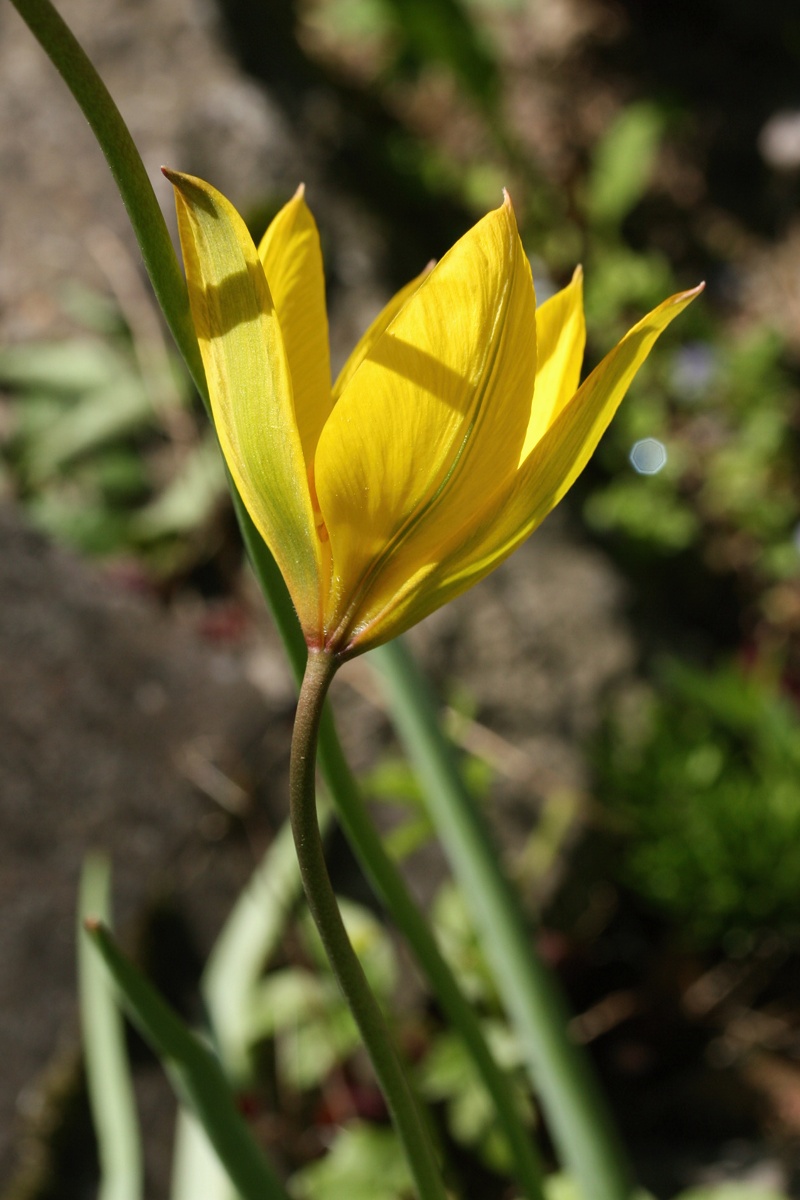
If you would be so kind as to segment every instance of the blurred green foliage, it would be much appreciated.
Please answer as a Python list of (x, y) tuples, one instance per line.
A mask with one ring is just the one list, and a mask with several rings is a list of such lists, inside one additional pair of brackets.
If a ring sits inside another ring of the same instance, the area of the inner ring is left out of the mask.
[(352, 1121), (340, 1129), (327, 1155), (296, 1173), (292, 1180), (292, 1192), (300, 1200), (340, 1200), (343, 1195), (350, 1200), (404, 1200), (413, 1193), (407, 1163), (396, 1137), (390, 1129), (358, 1121)]
[[(318, 1090), (325, 1096), (338, 1076), (340, 1091), (347, 1094), (346, 1070), (361, 1044), (358, 1031), (331, 972), (313, 924), (307, 914), (297, 923), (303, 962), (272, 968), (261, 981), (248, 1019), (254, 1044), (268, 1040), (274, 1045), (274, 1058), (280, 1092), (298, 1097)], [(416, 1082), (422, 1096), (442, 1108), (451, 1138), (472, 1150), (485, 1165), (501, 1174), (510, 1170), (511, 1162), (506, 1142), (496, 1123), (492, 1102), (459, 1036), (423, 1017), (418, 1002), (407, 1013), (397, 1035), (418, 1047)], [(520, 1049), (502, 1013), (493, 984), (458, 889), (448, 883), (439, 890), (431, 915), (446, 956), (476, 1007), (484, 1014), (484, 1031), (500, 1064), (519, 1075), (518, 1104), (530, 1122), (534, 1117), (523, 1080)], [(344, 921), (373, 991), (390, 1013), (399, 975), (398, 955), (387, 929), (366, 909), (352, 902), (341, 900)], [(321, 1166), (301, 1173), (303, 1193), (316, 1197), (327, 1195), (327, 1169)], [(376, 1144), (394, 1146), (394, 1134), (363, 1122), (358, 1125), (360, 1139), (379, 1133)], [(336, 1137), (345, 1139), (340, 1155), (346, 1163), (352, 1130), (350, 1126)], [(341, 1162), (334, 1170), (334, 1178), (339, 1182)]]
[(704, 672), (673, 661), (663, 667), (658, 688), (644, 705), (638, 696), (610, 721), (594, 752), (598, 795), (618, 823), (624, 839), (620, 878), (700, 944), (724, 944), (729, 934), (755, 935), (770, 928), (795, 939), (800, 931), (800, 728), (795, 704), (782, 694), (777, 683), (763, 672), (730, 666)]
[(345, 40), (352, 45), (362, 39), (372, 42), (379, 38), (386, 46), (381, 74), (383, 82), (399, 78), (413, 79), (428, 66), (437, 65), (450, 72), (463, 92), (489, 114), (496, 113), (502, 90), (500, 65), (481, 26), (472, 19), (468, 9), (458, 0), (329, 0), (314, 11), (312, 21), (329, 39)]
[[(782, 338), (767, 326), (754, 323), (733, 337), (704, 298), (686, 314), (679, 329), (670, 329), (640, 373), (602, 443), (596, 458), (593, 485), (583, 503), (588, 525), (618, 544), (634, 548), (640, 560), (666, 558), (691, 549), (712, 573), (727, 573), (742, 579), (742, 596), (754, 597), (761, 619), (771, 619), (766, 593), (775, 582), (800, 580), (800, 495), (797, 466), (798, 385)], [(582, 199), (586, 264), (586, 307), (592, 359), (628, 328), (631, 313), (654, 306), (681, 286), (663, 253), (643, 246), (633, 249), (626, 235), (626, 221), (647, 193), (661, 144), (669, 125), (667, 113), (651, 102), (637, 102), (622, 110), (595, 148)], [(635, 444), (648, 437), (662, 443), (664, 466), (652, 474), (638, 473), (631, 457)]]
[(646, 101), (632, 104), (625, 108), (612, 124), (596, 148), (586, 184), (585, 211), (591, 226), (615, 230), (645, 193), (650, 182), (665, 124), (664, 114), (657, 105)]
[[(622, 536), (657, 557), (697, 545), (711, 569), (738, 572), (763, 584), (800, 575), (800, 552), (795, 540), (800, 516), (800, 491), (797, 484), (795, 435), (796, 389), (784, 362), (784, 349), (778, 336), (762, 328), (735, 342), (704, 340), (689, 342), (649, 364), (631, 402), (624, 405), (601, 451), (601, 462), (610, 479), (589, 495), (584, 509), (588, 522), (597, 530)], [(649, 477), (638, 476), (627, 460), (633, 445), (644, 436), (659, 439), (667, 452), (663, 471)]]
[(140, 558), (158, 575), (186, 568), (202, 552), (210, 521), (226, 494), (225, 473), (212, 431), (192, 413), (190, 384), (175, 354), (158, 339), (137, 338), (116, 307), (98, 295), (74, 291), (70, 298), (71, 314), (87, 331), (67, 340), (0, 348), (0, 399), (9, 414), (8, 433), (0, 449), (7, 484), (22, 502), (37, 526), (90, 555), (130, 554)]

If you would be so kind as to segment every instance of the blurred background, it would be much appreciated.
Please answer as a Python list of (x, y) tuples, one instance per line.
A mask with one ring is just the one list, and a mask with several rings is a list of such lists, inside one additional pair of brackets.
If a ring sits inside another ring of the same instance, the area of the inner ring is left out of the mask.
[[(301, 180), (320, 227), (327, 272), (334, 371), (387, 297), (510, 191), (541, 301), (585, 267), (589, 369), (647, 309), (705, 278), (706, 292), (661, 339), (580, 483), (529, 545), (467, 598), (434, 615), (413, 636), (446, 704), (446, 718), (521, 890), (540, 949), (559, 974), (643, 1182), (659, 1198), (729, 1180), (751, 1185), (749, 1196), (800, 1196), (800, 218), (800, 14), (793, 0), (675, 0), (669, 6), (622, 0), (64, 0), (60, 5), (126, 117), (174, 229), (163, 163), (208, 179), (238, 205), (256, 238)], [(0, 604), (0, 815), (7, 849), (1, 862), (0, 1197), (31, 1200), (91, 1196), (97, 1172), (83, 1089), (74, 1005), (72, 905), (81, 855), (98, 843), (114, 853), (121, 930), (175, 1003), (192, 1016), (198, 970), (228, 907), (282, 821), (293, 686), (241, 552), (214, 441), (150, 296), (121, 204), (86, 124), (15, 11), (0, 6)], [(273, 1023), (263, 1029), (262, 1069), (246, 1099), (254, 1123), (310, 1200), (356, 1191), (344, 1152), (322, 1173), (318, 1154), (353, 1119), (378, 1168), (363, 1186), (372, 1200), (403, 1196), (387, 1170), (386, 1117), (300, 919), (275, 950)], [(347, 749), (418, 894), (431, 905), (477, 1004), (508, 1042), (495, 994), (386, 721), (367, 663), (345, 670), (335, 693)], [(462, 1162), (467, 1197), (508, 1195), (481, 1091), (420, 985), (410, 984), (343, 842), (332, 836), (337, 882), (370, 924), (376, 985), (401, 1002), (397, 1025)], [(167, 1196), (170, 1100), (153, 1061), (133, 1042), (148, 1145), (148, 1197)]]

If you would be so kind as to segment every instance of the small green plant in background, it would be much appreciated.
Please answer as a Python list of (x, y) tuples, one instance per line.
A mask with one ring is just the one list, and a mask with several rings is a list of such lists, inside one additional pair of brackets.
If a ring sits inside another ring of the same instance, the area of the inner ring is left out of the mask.
[[(619, 424), (602, 449), (603, 464), (612, 479), (592, 492), (584, 508), (589, 523), (599, 531), (623, 537), (651, 556), (664, 556), (696, 546), (712, 570), (735, 572), (759, 591), (775, 582), (800, 575), (796, 530), (800, 515), (800, 498), (793, 465), (797, 392), (784, 364), (784, 348), (778, 336), (763, 328), (734, 344), (703, 340), (674, 351), (671, 359), (662, 359), (648, 374), (634, 404), (623, 411)], [(643, 438), (654, 438), (664, 447), (664, 464), (646, 479), (637, 473), (631, 449)]]
[(611, 722), (597, 745), (595, 761), (599, 797), (619, 823), (623, 839), (621, 878), (700, 945), (721, 944), (731, 932), (753, 935), (770, 928), (796, 941), (800, 926), (800, 724), (794, 704), (780, 692), (776, 683), (756, 672), (729, 665), (708, 673), (673, 662), (662, 669), (660, 686), (645, 707), (638, 702)]
[[(607, 480), (596, 484), (585, 500), (584, 514), (591, 528), (635, 548), (638, 554), (659, 559), (694, 548), (712, 571), (737, 574), (769, 620), (771, 606), (765, 594), (774, 583), (800, 577), (800, 556), (796, 536), (800, 515), (800, 493), (795, 466), (798, 391), (783, 339), (767, 326), (755, 326), (735, 339), (705, 311), (689, 313), (695, 338), (649, 361), (636, 384), (635, 403), (625, 405), (597, 454)], [(595, 148), (581, 197), (587, 265), (587, 313), (612, 336), (631, 304), (645, 303), (675, 282), (672, 267), (658, 250), (631, 246), (625, 224), (648, 193), (662, 142), (670, 127), (670, 114), (648, 100), (623, 108)], [(646, 439), (658, 442), (664, 452), (658, 463), (637, 465), (635, 447)]]
[[(320, 1088), (323, 1098), (337, 1092), (330, 1082), (350, 1063), (360, 1044), (358, 1031), (324, 957), (317, 933), (309, 919), (301, 917), (297, 925), (301, 955), (307, 961), (274, 968), (259, 982), (250, 1017), (250, 1036), (254, 1047), (268, 1038), (273, 1041), (278, 1085), (282, 1095), (298, 1098)], [(492, 1102), (459, 1035), (439, 1025), (421, 1011), (428, 998), (421, 992), (412, 1008), (407, 1009), (398, 1030), (402, 1041), (419, 1045), (415, 1076), (421, 1096), (442, 1107), (446, 1127), (453, 1140), (471, 1149), (486, 1167), (502, 1175), (513, 1169), (507, 1143), (496, 1122)], [(516, 1095), (520, 1113), (532, 1124), (532, 1107), (523, 1082), (521, 1049), (502, 1013), (500, 1001), (458, 889), (446, 882), (438, 893), (430, 914), (445, 956), (480, 1017), (486, 1037), (499, 1063), (517, 1078)], [(368, 978), (385, 1011), (389, 1013), (401, 972), (396, 949), (385, 926), (366, 909), (352, 902), (340, 901), (345, 921)], [(391, 1132), (362, 1118), (354, 1124), (352, 1112), (346, 1121), (346, 1145), (357, 1127), (359, 1138), (373, 1138), (384, 1149), (395, 1140)], [(299, 1173), (310, 1180), (314, 1196), (318, 1182), (328, 1177), (321, 1165)], [(338, 1092), (345, 1110), (353, 1102), (340, 1080)]]

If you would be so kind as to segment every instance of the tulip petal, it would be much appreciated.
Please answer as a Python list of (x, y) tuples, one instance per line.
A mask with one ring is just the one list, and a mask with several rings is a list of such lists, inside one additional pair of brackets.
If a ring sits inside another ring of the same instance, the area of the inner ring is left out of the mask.
[(431, 271), (434, 265), (432, 262), (428, 267), (396, 293), (384, 307), (362, 336), (344, 365), (333, 387), (334, 403), (342, 393), (360, 364), (367, 356), (373, 345), (384, 332)]
[(420, 568), (380, 610), (373, 605), (349, 644), (348, 653), (358, 653), (391, 639), (486, 576), (530, 535), (570, 488), (587, 463), (636, 374), (661, 332), (704, 289), (703, 285), (669, 298), (631, 329), (593, 371), (522, 464), (511, 486), (501, 485), (487, 503), (479, 521), (462, 538), (455, 537), (438, 563)]
[(206, 373), (215, 424), (227, 465), (251, 517), (275, 558), (289, 588), (307, 638), (320, 635), (320, 549), (315, 529), (307, 473), (293, 407), (291, 381), (277, 316), (257, 251), (241, 218), (221, 194), (200, 180), (173, 171), (164, 172), (175, 187), (179, 229), (193, 318)]
[(579, 383), (586, 337), (582, 289), (582, 269), (578, 267), (569, 285), (548, 299), (536, 310), (537, 368), (531, 416), (520, 460), (525, 459), (553, 421), (576, 392)]
[(422, 566), (439, 561), (440, 545), (472, 522), (500, 481), (511, 477), (516, 469), (529, 420), (535, 373), (535, 299), (528, 261), (521, 246), (509, 200), (482, 220), (450, 250), (369, 350), (337, 402), (320, 438), (315, 465), (317, 495), (330, 537), (334, 569), (326, 626), (332, 645), (348, 638), (365, 611), (383, 607)]
[(328, 328), (322, 255), (317, 226), (304, 198), (303, 186), (280, 211), (271, 223), (259, 245), (258, 251), (277, 313), (292, 382), (295, 412), (306, 463), (311, 466), (319, 434), (332, 408)]

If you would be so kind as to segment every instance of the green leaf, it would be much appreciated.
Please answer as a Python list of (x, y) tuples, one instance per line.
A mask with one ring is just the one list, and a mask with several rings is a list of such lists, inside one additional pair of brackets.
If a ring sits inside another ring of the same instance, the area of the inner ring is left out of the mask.
[(694, 543), (701, 531), (693, 508), (677, 493), (671, 480), (654, 477), (616, 477), (606, 488), (591, 493), (584, 506), (584, 515), (589, 526), (598, 531), (623, 533), (628, 538), (670, 553), (685, 549)]
[(587, 211), (591, 221), (603, 224), (619, 224), (642, 197), (649, 183), (664, 126), (664, 115), (653, 103), (643, 101), (629, 106), (615, 120), (597, 147), (588, 182)]
[(364, 1200), (407, 1200), (413, 1193), (411, 1176), (397, 1138), (392, 1131), (356, 1122), (348, 1126), (340, 1132), (327, 1156), (296, 1173), (291, 1180), (292, 1193), (296, 1200)]
[(321, 1086), (334, 1070), (350, 1058), (361, 1044), (359, 1032), (348, 1010), (342, 1006), (337, 1006), (327, 1015), (305, 1023), (300, 1023), (292, 1030), (286, 1030), (277, 1045), (277, 1063), (281, 1078), (291, 1088), (302, 1093)]
[(171, 481), (166, 489), (138, 513), (131, 525), (132, 534), (142, 539), (150, 539), (171, 535), (187, 534), (198, 528), (208, 518), (223, 496), (227, 496), (227, 479), (223, 460), (215, 437), (210, 433), (187, 457), (178, 473)]
[(384, 846), (394, 861), (401, 862), (417, 851), (431, 842), (435, 835), (435, 830), (426, 813), (402, 822), (394, 827), (384, 835)]
[(36, 390), (66, 394), (79, 393), (111, 385), (121, 375), (130, 371), (130, 364), (103, 341), (87, 338), (74, 338), (58, 343), (35, 343), (0, 349), (0, 382), (8, 387), (21, 390)]
[(123, 1023), (107, 970), (83, 934), (82, 923), (89, 917), (108, 921), (110, 917), (110, 868), (108, 859), (90, 854), (83, 863), (79, 895), (78, 972), (81, 1022), (89, 1097), (97, 1140), (101, 1177), (97, 1200), (142, 1200), (143, 1170), (139, 1130)]
[(236, 1192), (211, 1145), (203, 1128), (189, 1110), (180, 1105), (176, 1126), (173, 1158), (170, 1200), (219, 1200), (237, 1200)]
[(497, 988), (525, 1053), (525, 1064), (549, 1124), (559, 1155), (596, 1200), (630, 1200), (629, 1170), (586, 1057), (567, 1034), (568, 1012), (556, 982), (536, 954), (532, 934), (526, 927), (518, 899), (505, 876), (493, 841), (471, 794), (465, 786), (453, 750), (441, 733), (437, 711), (426, 680), (399, 640), (374, 650), (369, 657), (377, 668), (400, 737), (424, 787), (428, 806), (472, 917)]
[(322, 1016), (326, 1018), (331, 1001), (336, 1002), (337, 992), (330, 985), (331, 980), (323, 980), (308, 969), (289, 967), (271, 972), (258, 988), (257, 996), (252, 1005), (252, 1032), (261, 1037), (277, 1036), (287, 1030), (293, 1031), (301, 1024), (308, 1023)]
[(95, 922), (86, 926), (87, 934), (105, 962), (119, 991), (122, 1003), (129, 1017), (159, 1056), (179, 1099), (197, 1118), (243, 1200), (288, 1200), (287, 1193), (254, 1140), (238, 1109), (229, 1084), (217, 1059), (198, 1037), (189, 1030), (119, 949), (108, 930)]
[[(305, 942), (316, 966), (317, 973), (293, 967), (271, 972), (259, 985), (251, 1007), (251, 1034), (254, 1038), (272, 1037), (276, 1039), (279, 1070), (284, 1080), (298, 1091), (319, 1086), (336, 1066), (349, 1058), (360, 1043), (357, 1027), (332, 975), (315, 927), (306, 913), (302, 923)], [(394, 990), (397, 972), (394, 951), (385, 929), (369, 911), (350, 901), (340, 900), (343, 921), (371, 988), (378, 998), (385, 1001)]]
[(33, 523), (55, 540), (69, 543), (88, 555), (113, 552), (127, 543), (127, 518), (103, 506), (96, 500), (87, 503), (86, 497), (76, 496), (68, 489), (52, 488), (33, 497), (27, 504), (27, 511)]
[(28, 448), (28, 468), (32, 481), (41, 484), (69, 461), (123, 435), (152, 422), (153, 412), (149, 397), (141, 381), (135, 376), (129, 373), (116, 379), (113, 385), (100, 387), (88, 393), (76, 405), (65, 412)]
[[(445, 1102), (448, 1121), (452, 1135), (458, 1141), (476, 1148), (489, 1167), (500, 1173), (508, 1173), (511, 1167), (510, 1148), (497, 1121), (493, 1104), (461, 1039), (454, 1033), (445, 1033), (438, 1037), (421, 1064), (418, 1077), (421, 1091), (424, 1097), (435, 1102)], [(520, 1116), (530, 1117), (530, 1105), (520, 1088), (516, 1088)]]
[[(568, 1174), (559, 1172), (550, 1175), (546, 1181), (545, 1188), (546, 1200), (587, 1200), (588, 1193), (584, 1192), (574, 1178)], [(650, 1193), (637, 1189), (631, 1196), (631, 1200), (654, 1200)]]

